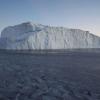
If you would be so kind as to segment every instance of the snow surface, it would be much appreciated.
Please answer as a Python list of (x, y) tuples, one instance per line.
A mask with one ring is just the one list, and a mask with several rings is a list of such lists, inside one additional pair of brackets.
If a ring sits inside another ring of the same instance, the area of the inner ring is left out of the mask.
[(79, 48), (100, 48), (100, 37), (96, 36), (92, 34), (87, 31), (85, 31), (78, 29), (72, 29), (61, 27), (55, 27), (47, 26), (39, 24), (34, 24), (30, 22), (26, 22), (19, 25), (14, 26), (10, 26), (6, 28), (1, 32), (0, 47), (4, 49), (13, 49), (17, 50), (32, 49), (62, 49)]

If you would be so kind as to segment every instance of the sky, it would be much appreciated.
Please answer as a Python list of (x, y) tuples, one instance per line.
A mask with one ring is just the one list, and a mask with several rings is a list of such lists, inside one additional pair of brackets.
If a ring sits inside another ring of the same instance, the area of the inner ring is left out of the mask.
[(68, 27), (66, 28), (71, 28), (82, 29), (86, 31), (90, 31), (92, 33), (100, 36), (100, 0), (0, 0), (0, 33), (1, 31), (1, 30), (8, 26), (11, 26), (25, 22), (32, 21), (33, 23), (37, 23), (45, 25), (59, 26)]

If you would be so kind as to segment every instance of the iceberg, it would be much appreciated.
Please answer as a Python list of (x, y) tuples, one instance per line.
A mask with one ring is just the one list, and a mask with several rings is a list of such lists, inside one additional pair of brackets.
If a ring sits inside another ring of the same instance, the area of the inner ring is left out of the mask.
[(61, 27), (56, 27), (48, 26), (40, 24), (36, 24), (29, 22), (25, 22), (27, 23), (18, 24), (20, 25), (10, 26), (6, 27), (1, 33), (0, 42), (0, 48), (3, 49), (23, 50), (37, 50), (54, 49), (71, 49), (88, 48), (100, 48), (100, 37), (97, 36), (92, 34), (93, 33), (89, 33), (89, 31), (85, 31), (78, 29), (73, 29)]

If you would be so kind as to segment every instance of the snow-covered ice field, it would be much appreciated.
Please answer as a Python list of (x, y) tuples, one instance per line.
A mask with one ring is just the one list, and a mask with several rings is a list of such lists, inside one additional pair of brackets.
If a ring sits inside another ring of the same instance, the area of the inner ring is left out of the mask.
[(100, 53), (99, 49), (98, 52), (94, 51), (85, 51), (85, 50), (81, 52), (81, 50), (76, 51), (72, 50), (74, 51), (67, 51), (56, 53), (29, 53), (21, 53), (9, 51), (0, 51), (0, 100), (100, 100)]

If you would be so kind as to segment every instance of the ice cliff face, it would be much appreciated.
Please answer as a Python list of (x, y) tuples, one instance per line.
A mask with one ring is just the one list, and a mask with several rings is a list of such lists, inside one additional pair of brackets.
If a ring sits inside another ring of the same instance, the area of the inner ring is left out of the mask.
[(61, 27), (54, 27), (46, 26), (39, 24), (33, 24), (29, 22), (14, 26), (12, 26), (8, 27), (3, 30), (1, 34), (0, 45), (1, 48), (6, 49), (25, 50), (23, 49), (62, 49), (79, 48), (100, 48), (100, 37), (98, 37), (92, 34), (87, 31), (83, 31), (78, 29), (69, 29)]

